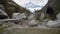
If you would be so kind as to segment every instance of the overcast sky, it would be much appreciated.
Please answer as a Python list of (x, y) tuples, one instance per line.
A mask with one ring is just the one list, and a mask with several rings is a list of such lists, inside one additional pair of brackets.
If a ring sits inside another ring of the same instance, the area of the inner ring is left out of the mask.
[(33, 11), (36, 10), (38, 9), (38, 10), (42, 8), (44, 5), (45, 7), (45, 4), (49, 1), (47, 0), (12, 0), (14, 1), (19, 5), (23, 7), (25, 7), (31, 11), (31, 12), (35, 12)]

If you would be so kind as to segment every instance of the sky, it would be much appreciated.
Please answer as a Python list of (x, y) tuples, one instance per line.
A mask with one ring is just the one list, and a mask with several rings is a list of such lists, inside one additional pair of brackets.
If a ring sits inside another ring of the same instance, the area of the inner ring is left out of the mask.
[(12, 0), (14, 1), (19, 5), (28, 9), (32, 12), (34, 12), (36, 10), (40, 10), (41, 9), (47, 4), (48, 0)]

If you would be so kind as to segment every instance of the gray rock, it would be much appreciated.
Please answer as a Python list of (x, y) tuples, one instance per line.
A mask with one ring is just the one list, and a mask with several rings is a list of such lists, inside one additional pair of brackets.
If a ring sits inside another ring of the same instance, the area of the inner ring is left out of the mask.
[(35, 19), (35, 15), (34, 14), (30, 14), (32, 15), (28, 16), (28, 20), (30, 20)]
[(45, 13), (41, 13), (40, 18), (41, 19), (43, 19), (45, 15), (43, 14)]
[(1, 9), (0, 10), (0, 15), (4, 15), (8, 16), (6, 12)]
[(13, 13), (12, 17), (15, 19), (17, 18), (17, 16), (21, 13)]
[(36, 20), (30, 20), (29, 22), (28, 20), (28, 25), (32, 26), (37, 25), (38, 25)]
[(60, 21), (60, 13), (59, 13), (56, 15), (57, 19), (59, 19)]
[(26, 17), (25, 13), (13, 13), (13, 18), (16, 19), (21, 19), (26, 18)]
[(48, 27), (43, 25), (39, 25), (36, 27), (33, 28), (44, 29), (51, 29)]
[(8, 17), (7, 13), (1, 9), (0, 10), (0, 19), (7, 19)]
[(47, 24), (48, 27), (59, 27), (60, 25), (60, 20), (58, 21), (48, 21)]
[(0, 4), (0, 9), (3, 9), (4, 11), (4, 7), (3, 4)]

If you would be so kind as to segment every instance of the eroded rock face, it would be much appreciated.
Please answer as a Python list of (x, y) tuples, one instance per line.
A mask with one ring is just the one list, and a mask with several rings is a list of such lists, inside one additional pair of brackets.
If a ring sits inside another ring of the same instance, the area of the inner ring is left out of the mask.
[(60, 4), (60, 0), (48, 0), (48, 2), (42, 9), (43, 12), (46, 12), (47, 8), (47, 6), (51, 6), (54, 10), (56, 13), (56, 11), (60, 11), (60, 6), (59, 8)]

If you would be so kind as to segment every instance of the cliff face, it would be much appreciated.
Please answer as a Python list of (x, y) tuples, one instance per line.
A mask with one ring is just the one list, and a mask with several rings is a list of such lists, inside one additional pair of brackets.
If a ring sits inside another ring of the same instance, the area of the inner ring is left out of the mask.
[(56, 13), (56, 11), (60, 11), (60, 0), (49, 0), (48, 2), (42, 9), (43, 12), (46, 12), (47, 6), (51, 6), (54, 10)]

